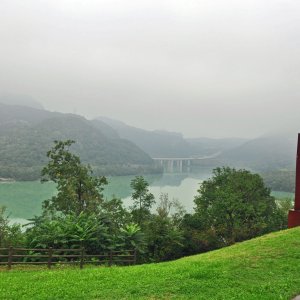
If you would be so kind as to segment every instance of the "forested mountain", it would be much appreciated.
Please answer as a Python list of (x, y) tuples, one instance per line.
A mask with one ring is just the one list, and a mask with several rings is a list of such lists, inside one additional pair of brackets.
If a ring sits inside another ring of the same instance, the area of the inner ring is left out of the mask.
[(150, 157), (130, 141), (119, 138), (118, 134), (111, 128), (100, 121), (89, 121), (82, 117), (70, 114), (54, 113), (42, 110), (27, 107), (15, 106), (0, 104), (0, 177), (10, 177), (20, 179), (35, 179), (39, 177), (40, 170), (45, 164), (47, 160), (46, 153), (53, 144), (53, 140), (62, 140), (71, 139), (77, 142), (72, 148), (75, 153), (79, 155), (84, 163), (89, 163), (94, 169), (97, 174), (133, 174), (144, 171), (154, 171), (153, 162)]
[(37, 179), (42, 166), (46, 164), (46, 152), (52, 145), (54, 140), (74, 139), (76, 143), (72, 149), (82, 158), (83, 162), (91, 164), (97, 174), (113, 175), (130, 174), (145, 172), (157, 172), (151, 157), (198, 157), (218, 155), (210, 160), (206, 159), (198, 162), (199, 165), (219, 166), (224, 165), (247, 168), (264, 173), (276, 170), (294, 170), (297, 136), (297, 130), (266, 135), (253, 140), (237, 139), (213, 139), (207, 138), (185, 139), (181, 134), (163, 131), (149, 131), (129, 126), (121, 122), (106, 118), (100, 118), (90, 121), (78, 115), (53, 112), (34, 108), (15, 105), (0, 104), (0, 177), (10, 177), (20, 179)]
[(122, 122), (105, 117), (98, 117), (97, 120), (101, 120), (116, 130), (120, 137), (130, 140), (151, 156), (152, 158), (171, 157), (198, 157), (212, 155), (237, 146), (240, 145), (246, 141), (246, 139), (233, 138), (225, 139), (212, 139), (208, 138), (186, 139), (179, 133), (155, 130), (153, 131), (146, 130), (130, 126)]
[(192, 149), (192, 153), (196, 153), (194, 154), (200, 153), (203, 155), (207, 155), (207, 156), (219, 154), (223, 152), (240, 146), (247, 142), (249, 140), (242, 138), (222, 138), (218, 139), (210, 138), (189, 138), (191, 139), (186, 139), (187, 141), (190, 145)]
[(263, 136), (249, 141), (234, 149), (228, 150), (221, 154), (219, 158), (224, 163), (240, 167), (252, 168), (253, 170), (266, 172), (271, 170), (290, 169), (294, 170), (295, 163), (297, 140), (297, 130), (294, 131), (275, 133)]
[(101, 120), (116, 130), (120, 137), (130, 140), (134, 143), (144, 151), (154, 158), (163, 157), (189, 157), (191, 153), (190, 152), (190, 146), (180, 133), (174, 133), (163, 131), (150, 131), (130, 126), (122, 122), (108, 118), (104, 117), (100, 117), (96, 120)]

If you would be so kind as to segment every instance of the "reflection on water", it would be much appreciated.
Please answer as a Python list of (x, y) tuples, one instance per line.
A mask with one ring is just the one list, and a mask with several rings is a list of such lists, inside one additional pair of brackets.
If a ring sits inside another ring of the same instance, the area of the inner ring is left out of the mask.
[(17, 224), (25, 225), (29, 223), (30, 222), (26, 219), (22, 218), (11, 218), (10, 217), (9, 222), (10, 225)]
[[(9, 184), (0, 184), (0, 205), (7, 206), (7, 211), (11, 217), (11, 222), (26, 223), (28, 218), (41, 214), (41, 206), (43, 201), (52, 197), (56, 191), (56, 186), (52, 183), (41, 184), (39, 181), (34, 182), (17, 182)], [(211, 173), (211, 169), (204, 169), (196, 174), (185, 174), (181, 173), (175, 174), (170, 174), (150, 175), (144, 177), (149, 182), (150, 190), (158, 200), (161, 193), (168, 193), (170, 199), (177, 199), (183, 204), (188, 211), (192, 210), (193, 206), (193, 199), (196, 194), (199, 187), (199, 183), (203, 180), (209, 177)], [(131, 193), (130, 182), (135, 176), (117, 176), (108, 178), (109, 184), (105, 187), (104, 196), (106, 199), (110, 199), (114, 196), (123, 199), (126, 206), (130, 206), (132, 202), (130, 198)]]
[[(56, 192), (56, 186), (52, 183), (41, 184), (38, 180), (34, 182), (16, 182), (8, 184), (0, 184), (0, 206), (5, 205), (11, 218), (11, 223), (18, 223), (25, 224), (29, 222), (26, 220), (41, 213), (41, 206), (43, 201), (52, 197)], [(167, 193), (170, 200), (177, 199), (185, 208), (189, 212), (193, 210), (194, 204), (193, 200), (202, 181), (210, 177), (211, 173), (211, 169), (203, 169), (197, 173), (189, 174), (180, 173), (176, 174), (165, 173), (167, 174), (144, 176), (149, 183), (150, 192), (154, 194), (156, 201), (159, 201), (159, 197), (161, 193)], [(117, 176), (108, 178), (109, 183), (105, 188), (104, 193), (105, 199), (110, 199), (114, 196), (123, 199), (124, 203), (127, 207), (132, 204), (130, 182), (135, 176)], [(293, 194), (281, 192), (271, 192), (276, 198), (293, 197)]]
[[(187, 177), (180, 181), (180, 185), (151, 185), (149, 189), (151, 193), (153, 193), (157, 202), (159, 201), (159, 196), (163, 193), (167, 193), (170, 200), (178, 200), (185, 208), (188, 212), (192, 211), (194, 206), (193, 199), (196, 194), (202, 179), (198, 179)], [(125, 206), (130, 206), (132, 203), (131, 197), (129, 196), (123, 199)]]
[[(211, 174), (211, 168), (204, 168), (195, 173), (167, 173), (156, 175), (148, 175), (144, 176), (146, 180), (150, 186), (150, 190), (155, 190), (156, 187), (164, 188), (169, 187), (177, 187), (179, 191), (183, 184), (186, 179), (192, 179), (190, 187), (192, 189), (195, 187), (194, 180), (198, 183), (208, 178)], [(108, 178), (108, 186), (106, 186), (104, 192), (104, 196), (109, 200), (113, 195), (120, 198), (125, 199), (131, 195), (130, 181), (135, 177), (133, 176), (117, 176)], [(196, 192), (197, 188), (194, 191)], [(185, 181), (185, 185), (187, 184)]]
[[(190, 213), (193, 209), (194, 205), (193, 201), (201, 182), (206, 179), (210, 177), (211, 173), (211, 169), (202, 169), (201, 172), (190, 174), (192, 173), (165, 173), (160, 176), (152, 176), (150, 177), (146, 176), (146, 180), (148, 181), (150, 185), (149, 189), (151, 193), (153, 193), (157, 202), (159, 201), (159, 196), (163, 193), (167, 193), (170, 200), (175, 199), (179, 201), (185, 208)], [(131, 196), (131, 191), (129, 187), (128, 191), (128, 195), (126, 197), (122, 197), (125, 205), (129, 207), (132, 203)], [(130, 184), (130, 179), (128, 182), (128, 187)]]

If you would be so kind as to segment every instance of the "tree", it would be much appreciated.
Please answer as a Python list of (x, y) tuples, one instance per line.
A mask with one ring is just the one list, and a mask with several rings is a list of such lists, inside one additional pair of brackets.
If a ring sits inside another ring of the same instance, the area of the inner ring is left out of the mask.
[(5, 248), (11, 246), (19, 246), (23, 245), (24, 241), (24, 236), (21, 229), (21, 225), (19, 224), (14, 224), (10, 225), (9, 222), (9, 218), (7, 214), (6, 213), (6, 207), (2, 206), (0, 206), (0, 248)]
[(169, 200), (168, 194), (162, 193), (159, 198), (160, 201), (156, 210), (158, 214), (152, 215), (145, 230), (147, 239), (148, 248), (147, 259), (153, 261), (161, 261), (174, 259), (180, 257), (182, 253), (183, 243), (183, 232), (180, 228), (181, 219), (185, 213), (181, 205), (175, 200)]
[(213, 177), (203, 182), (194, 201), (196, 205), (196, 212), (198, 219), (202, 224), (201, 226), (206, 230), (211, 230), (217, 238), (225, 244), (229, 244), (254, 237), (276, 229), (280, 229), (281, 224), (280, 215), (274, 199), (270, 194), (270, 189), (266, 188), (262, 179), (258, 174), (253, 174), (246, 170), (237, 170), (226, 167), (221, 168), (217, 168), (213, 170)]
[(7, 216), (5, 215), (6, 207), (2, 206), (0, 208), (0, 246), (3, 247), (4, 247), (6, 240), (6, 238), (9, 226), (9, 220)]
[(133, 202), (132, 211), (135, 221), (141, 226), (143, 222), (143, 217), (150, 215), (150, 210), (152, 206), (155, 202), (154, 196), (153, 194), (149, 192), (149, 185), (147, 181), (141, 176), (137, 176), (132, 180), (130, 185), (133, 190), (132, 196)]
[(82, 164), (79, 157), (71, 153), (69, 149), (74, 142), (70, 140), (65, 141), (55, 141), (54, 146), (47, 154), (49, 161), (42, 171), (43, 181), (51, 180), (57, 184), (58, 194), (51, 198), (51, 199), (44, 202), (44, 207), (45, 211), (58, 211), (65, 214), (74, 213), (78, 215), (82, 212), (94, 212), (98, 210), (99, 206), (103, 201), (103, 197), (101, 193), (103, 190), (103, 185), (108, 183), (105, 177), (94, 177), (90, 165), (86, 166)]

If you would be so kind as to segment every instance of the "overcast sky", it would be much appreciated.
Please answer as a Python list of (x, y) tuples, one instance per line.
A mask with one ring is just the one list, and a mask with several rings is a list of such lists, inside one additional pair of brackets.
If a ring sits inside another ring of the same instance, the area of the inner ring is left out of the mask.
[(67, 112), (75, 112), (91, 118), (101, 115), (121, 120), (135, 126), (150, 129), (163, 129), (182, 132), (186, 137), (206, 136), (210, 137), (257, 136), (275, 128), (294, 123), (300, 124), (300, 0), (80, 0), (0, 0), (0, 93), (17, 93), (30, 95), (43, 104), (46, 109)]

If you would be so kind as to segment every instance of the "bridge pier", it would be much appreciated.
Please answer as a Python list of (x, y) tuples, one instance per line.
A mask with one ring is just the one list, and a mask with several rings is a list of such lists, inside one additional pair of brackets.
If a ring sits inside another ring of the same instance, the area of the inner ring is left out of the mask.
[(179, 167), (179, 172), (182, 173), (183, 169), (183, 161), (181, 160), (178, 161)]
[(191, 160), (187, 160), (187, 172), (190, 172), (191, 164)]
[(218, 152), (213, 155), (201, 157), (189, 157), (183, 158), (185, 157), (173, 158), (168, 157), (164, 158), (152, 158), (155, 162), (156, 166), (163, 167), (166, 172), (174, 172), (174, 170), (181, 173), (184, 172), (190, 172), (191, 170), (192, 162), (195, 161), (210, 159), (218, 156), (221, 152)]
[(191, 159), (183, 158), (154, 158), (155, 164), (160, 167), (164, 168), (165, 171), (170, 173), (177, 172), (182, 173), (182, 172), (187, 170), (189, 173), (191, 164)]

